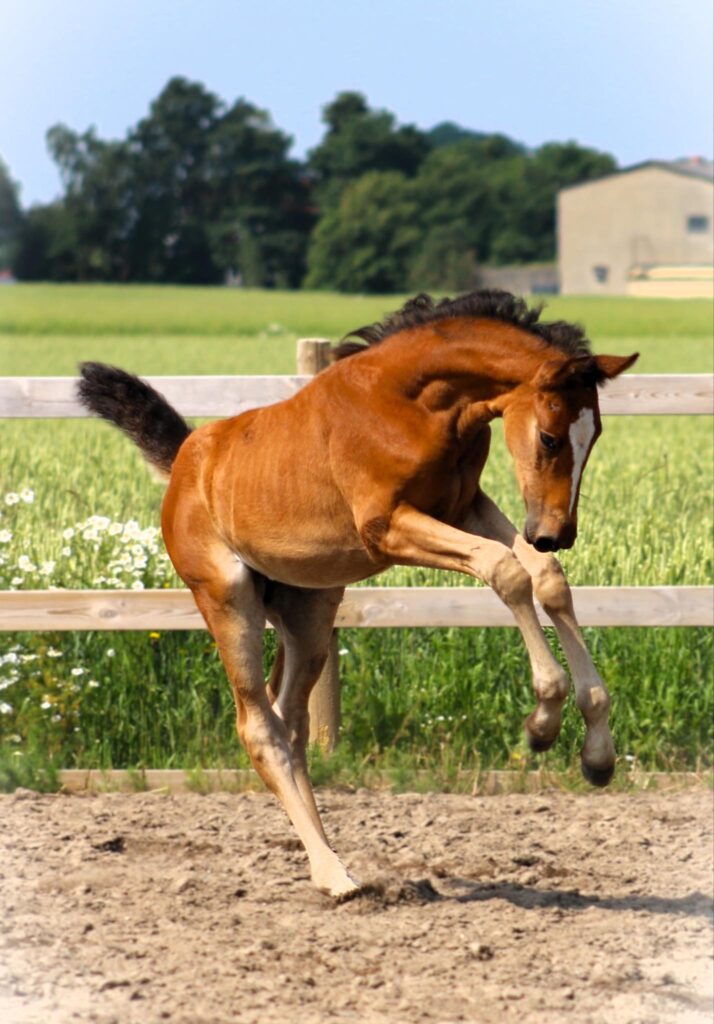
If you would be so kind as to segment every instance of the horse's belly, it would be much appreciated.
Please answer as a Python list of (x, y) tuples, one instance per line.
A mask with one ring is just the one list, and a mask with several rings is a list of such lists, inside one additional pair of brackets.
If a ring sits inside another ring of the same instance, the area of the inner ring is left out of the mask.
[(271, 579), (293, 586), (314, 589), (323, 589), (346, 586), (350, 584), (369, 577), (381, 570), (367, 555), (356, 553), (351, 558), (349, 553), (341, 551), (332, 555), (312, 557), (304, 559), (295, 556), (294, 552), (287, 556), (277, 558), (250, 550), (246, 556), (242, 551), (239, 557), (254, 569)]
[(324, 492), (314, 495), (308, 505), (291, 499), (289, 494), (276, 495), (273, 502), (260, 501), (254, 504), (246, 498), (236, 502), (230, 534), (226, 539), (242, 560), (268, 577), (291, 585), (313, 588), (341, 586), (374, 574), (382, 568), (371, 559), (358, 534), (351, 514), (338, 495)]

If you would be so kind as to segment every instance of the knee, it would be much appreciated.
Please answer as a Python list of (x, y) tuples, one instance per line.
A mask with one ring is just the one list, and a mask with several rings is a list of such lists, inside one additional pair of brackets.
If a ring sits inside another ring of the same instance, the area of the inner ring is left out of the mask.
[(543, 608), (549, 612), (565, 611), (569, 607), (571, 598), (570, 591), (563, 569), (557, 559), (551, 555), (547, 555), (543, 560), (537, 571), (533, 574), (533, 583), (535, 595)]
[(505, 550), (494, 565), (489, 583), (496, 592), (507, 604), (524, 602), (532, 600), (532, 584), (530, 576), (517, 559), (510, 551)]
[(554, 667), (552, 672), (545, 676), (534, 681), (534, 685), (539, 701), (552, 704), (561, 705), (567, 697), (570, 689), (570, 678), (564, 669), (559, 665)]

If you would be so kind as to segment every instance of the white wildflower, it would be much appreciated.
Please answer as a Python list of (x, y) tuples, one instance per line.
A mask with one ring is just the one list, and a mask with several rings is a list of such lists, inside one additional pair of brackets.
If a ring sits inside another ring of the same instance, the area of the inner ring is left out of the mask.
[(23, 654), (19, 657), (22, 663), (26, 663), (31, 662), (37, 660), (38, 655), (31, 653)]
[(51, 701), (46, 698), (41, 702), (40, 708), (41, 706), (41, 709), (46, 710), (51, 709), (52, 705)]
[(109, 536), (117, 536), (122, 532), (123, 528), (123, 524), (118, 522), (114, 522), (109, 525), (108, 531)]
[(80, 676), (84, 674), (85, 670), (84, 668), (80, 667), (76, 667), (71, 669), (71, 675), (76, 676)]
[(62, 535), (65, 540), (71, 540), (75, 534), (75, 530), (71, 527), (67, 527), (69, 528), (64, 529)]
[(1, 702), (0, 705), (0, 714), (5, 715), (12, 713), (13, 709), (12, 705), (5, 702)]
[(41, 575), (48, 576), (52, 575), (56, 564), (54, 560), (49, 560), (41, 564), (39, 571)]
[(36, 571), (36, 566), (32, 562), (28, 555), (22, 554), (18, 559), (17, 564), (17, 568), (25, 572), (32, 572)]
[(109, 518), (105, 516), (94, 515), (90, 518), (89, 522), (93, 527), (99, 531), (106, 531), (110, 524)]
[(17, 587), (21, 585), (24, 581), (24, 577), (14, 576), (11, 580), (11, 587)]
[(66, 546), (61, 549), (61, 555), (65, 557), (71, 557), (73, 552), (72, 553), (72, 549), (68, 546)]
[(99, 534), (95, 527), (88, 527), (82, 531), (82, 535), (83, 539), (89, 541), (95, 541), (99, 540)]
[(89, 688), (97, 688), (100, 686), (99, 682), (93, 679), (90, 679), (87, 684)]
[(5, 495), (5, 503), (9, 506), (16, 505), (20, 500), (20, 496), (14, 492), (10, 492)]
[(63, 656), (63, 652), (54, 648), (54, 647), (50, 646), (46, 653), (48, 657), (55, 658)]
[(136, 579), (131, 585), (131, 589), (137, 591), (144, 590), (144, 583), (140, 580)]
[(106, 652), (106, 656), (112, 658), (115, 656), (115, 651), (113, 648), (109, 648)]
[(13, 536), (10, 530), (6, 529), (2, 529), (4, 530), (0, 530), (0, 543), (9, 543), (12, 539)]
[(135, 520), (130, 520), (124, 524), (122, 537), (124, 541), (135, 541), (140, 537), (141, 533), (138, 522)]
[(34, 491), (29, 488), (24, 488), (20, 493), (20, 497), (24, 503), (30, 504), (34, 502), (35, 496)]
[(19, 659), (17, 653), (12, 651), (0, 657), (0, 664), (7, 664), (5, 663), (16, 664)]

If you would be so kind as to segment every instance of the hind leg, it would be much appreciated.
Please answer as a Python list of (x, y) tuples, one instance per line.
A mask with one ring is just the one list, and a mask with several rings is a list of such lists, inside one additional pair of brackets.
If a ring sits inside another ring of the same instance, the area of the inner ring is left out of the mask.
[[(344, 592), (343, 588), (311, 590), (274, 583), (266, 614), (279, 632), (280, 642), (270, 686), (276, 692), (272, 707), (285, 724), (295, 778), (304, 802), (313, 817), (316, 827), (323, 831), (308, 773), (306, 752), (309, 729), (308, 699), (325, 663), (331, 639), (335, 616)], [(274, 679), (276, 666), (280, 669), (279, 686)]]
[(210, 530), (210, 525), (198, 512), (192, 521), (194, 529), (177, 535), (170, 520), (164, 532), (169, 552), (176, 569), (191, 589), (197, 604), (216, 642), (234, 694), (237, 716), (237, 731), (259, 776), (281, 803), (302, 841), (309, 859), (312, 879), (317, 888), (332, 895), (341, 895), (357, 887), (328, 843), (313, 800), (304, 798), (305, 786), (302, 764), (294, 768), (292, 747), (280, 708), (273, 709), (263, 673), (262, 654), (266, 612), (258, 579)]

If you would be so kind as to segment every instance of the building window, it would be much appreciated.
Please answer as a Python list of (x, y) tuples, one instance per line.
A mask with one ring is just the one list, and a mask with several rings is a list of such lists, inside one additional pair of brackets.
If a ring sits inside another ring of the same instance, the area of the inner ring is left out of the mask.
[(597, 282), (602, 283), (607, 283), (609, 276), (609, 267), (604, 265), (597, 265), (592, 268), (593, 274)]
[(704, 233), (708, 232), (710, 224), (710, 218), (705, 215), (692, 215), (687, 218), (687, 231), (690, 233)]

